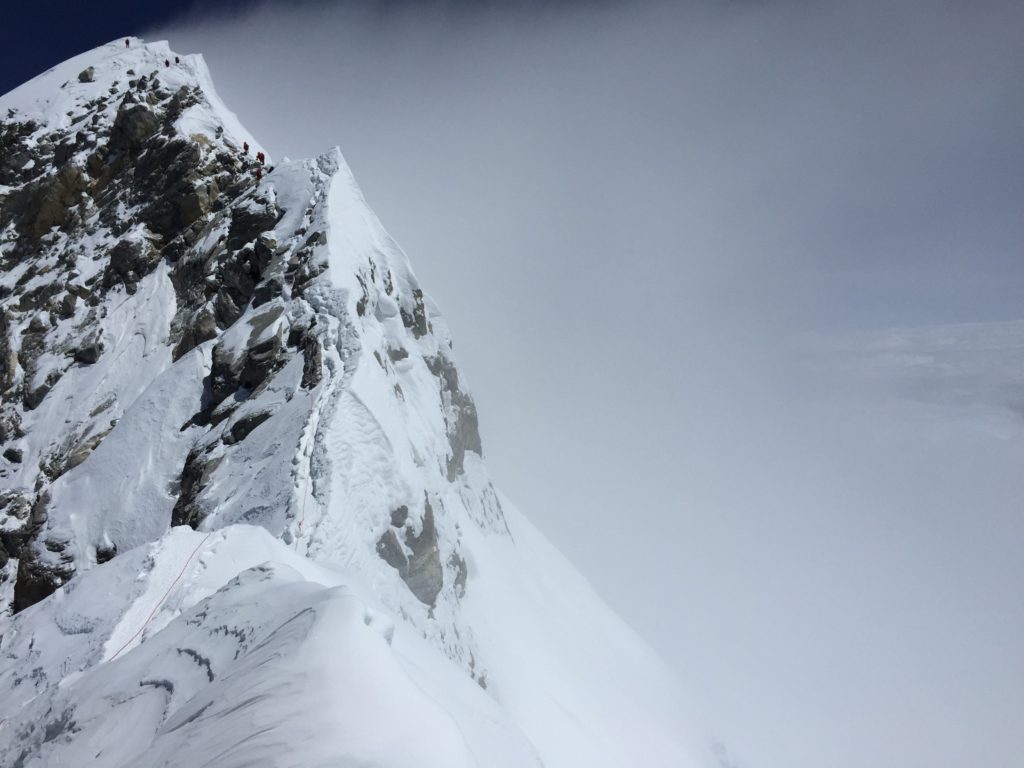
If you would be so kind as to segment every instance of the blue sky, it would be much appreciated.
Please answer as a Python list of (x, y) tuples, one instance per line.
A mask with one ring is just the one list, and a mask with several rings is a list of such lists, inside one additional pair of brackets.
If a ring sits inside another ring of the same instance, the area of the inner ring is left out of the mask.
[[(38, 0), (34, 2), (7, 3), (3, 11), (3, 23), (0, 27), (0, 48), (3, 52), (3, 66), (0, 70), (0, 92), (5, 93), (31, 77), (76, 54), (121, 36), (135, 34), (144, 29), (178, 15), (186, 4), (166, 2), (132, 2), (128, 0), (114, 0), (110, 2), (85, 3), (66, 0)], [(209, 5), (228, 5), (222, 2)]]

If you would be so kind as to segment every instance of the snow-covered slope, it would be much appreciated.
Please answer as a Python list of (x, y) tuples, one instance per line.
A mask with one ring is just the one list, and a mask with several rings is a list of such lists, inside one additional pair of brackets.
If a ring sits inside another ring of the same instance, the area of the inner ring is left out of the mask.
[(0, 392), (0, 548), (2, 602), (9, 614), (0, 621), (0, 762), (5, 765), (290, 766), (698, 766), (712, 761), (707, 744), (682, 706), (670, 674), (492, 485), (483, 462), (475, 407), (455, 362), (444, 319), (420, 288), (406, 258), (369, 209), (338, 149), (311, 161), (258, 164), (259, 147), (217, 97), (201, 56), (176, 56), (165, 43), (111, 43), (70, 60), (0, 99)]

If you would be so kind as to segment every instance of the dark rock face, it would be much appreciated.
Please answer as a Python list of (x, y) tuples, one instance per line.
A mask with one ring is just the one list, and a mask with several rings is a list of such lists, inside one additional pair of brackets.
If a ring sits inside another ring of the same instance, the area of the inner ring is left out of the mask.
[(76, 308), (78, 300), (78, 296), (74, 293), (69, 292), (63, 295), (60, 300), (57, 310), (58, 314), (61, 319), (68, 319), (72, 317)]
[(227, 435), (223, 438), (223, 442), (228, 445), (234, 444), (243, 441), (253, 430), (273, 416), (273, 412), (269, 410), (264, 410), (248, 414), (238, 419), (232, 423), (228, 429)]
[[(25, 168), (32, 160), (36, 159), (37, 148), (30, 143), (29, 137), (38, 129), (38, 125), (31, 121), (0, 122), (0, 185), (13, 187), (26, 182), (39, 171)], [(9, 222), (0, 216), (0, 223), (5, 225)]]
[(14, 383), (17, 371), (18, 362), (17, 351), (10, 336), (11, 330), (11, 324), (7, 311), (0, 309), (0, 395), (8, 392)]
[(285, 348), (280, 336), (276, 334), (264, 340), (256, 342), (240, 354), (220, 344), (214, 347), (210, 377), (212, 398), (211, 406), (215, 407), (227, 398), (241, 390), (243, 397), (254, 391), (277, 370), (285, 363)]
[(143, 145), (161, 126), (161, 119), (150, 107), (144, 104), (134, 103), (134, 98), (128, 93), (119, 109), (111, 130), (110, 143), (110, 148), (115, 151), (124, 150), (130, 152), (137, 152)]
[(82, 464), (110, 431), (109, 429), (94, 435), (74, 446), (67, 456), (64, 467), (64, 471), (68, 471)]
[(262, 284), (263, 292), (260, 301), (255, 298), (273, 256), (271, 247), (261, 236), (276, 224), (282, 213), (272, 202), (257, 199), (255, 208), (251, 204), (238, 210), (230, 209), (231, 218), (227, 235), (203, 259), (201, 254), (189, 253), (176, 263), (171, 276), (179, 301), (179, 311), (175, 323), (181, 336), (174, 353), (176, 358), (235, 323), (249, 305), (258, 306), (268, 302), (283, 290), (279, 282), (267, 281)]
[(121, 240), (109, 251), (109, 260), (107, 268), (104, 274), (104, 286), (109, 288), (119, 283), (129, 286), (133, 286), (143, 277), (153, 270), (159, 262), (159, 254), (149, 242), (134, 240)]
[(281, 216), (280, 210), (270, 203), (264, 203), (260, 206), (239, 208), (232, 211), (232, 216), (227, 238), (227, 247), (236, 251), (244, 246), (255, 241), (259, 235), (273, 228)]
[(253, 306), (259, 306), (284, 294), (284, 286), (280, 276), (273, 275), (264, 279), (256, 288), (253, 294), (252, 302)]
[(409, 566), (403, 577), (413, 594), (422, 602), (428, 605), (433, 605), (443, 585), (443, 570), (441, 564), (433, 510), (428, 498), (426, 499), (422, 529), (419, 535), (407, 534), (406, 541), (412, 553), (409, 559)]
[(188, 525), (196, 530), (207, 514), (197, 501), (203, 489), (208, 485), (214, 471), (221, 462), (223, 457), (210, 457), (203, 449), (195, 449), (189, 453), (182, 471), (179, 497), (172, 511), (171, 525)]
[(204, 306), (194, 313), (187, 321), (180, 340), (173, 350), (172, 359), (176, 360), (199, 345), (208, 340), (216, 338), (218, 330), (215, 316), (209, 308)]
[(452, 553), (449, 559), (449, 564), (456, 574), (454, 579), (453, 586), (456, 597), (461, 598), (465, 596), (466, 586), (468, 579), (468, 568), (465, 560), (459, 553)]
[(11, 439), (15, 439), (24, 435), (21, 425), (21, 416), (14, 401), (3, 400), (0, 404), (0, 445)]
[[(71, 554), (67, 552), (67, 543), (62, 541), (47, 539), (42, 542), (42, 547), (34, 547), (23, 544), (18, 551), (19, 565), (15, 585), (14, 599), (12, 609), (17, 612), (46, 597), (72, 577), (74, 570)], [(43, 491), (32, 506), (28, 526), (30, 534), (40, 530), (46, 519), (46, 509), (49, 502), (49, 494)]]
[(88, 365), (96, 363), (102, 353), (103, 349), (101, 340), (97, 338), (93, 338), (77, 348), (74, 353), (74, 358), (76, 362)]
[(23, 395), (22, 402), (25, 410), (32, 410), (38, 407), (52, 388), (61, 377), (63, 371), (55, 370), (51, 370), (42, 382), (37, 387), (30, 389), (26, 389)]
[(46, 340), (49, 327), (37, 314), (31, 322), (27, 331), (22, 336), (21, 346), (17, 354), (17, 362), (24, 372), (24, 380), (22, 384), (22, 405), (25, 410), (31, 410), (37, 407), (55, 383), (59, 380), (63, 372), (59, 369), (51, 369), (42, 381), (33, 386), (31, 382), (36, 379), (37, 362), (46, 350)]
[[(316, 247), (326, 243), (326, 237), (322, 231), (310, 236), (303, 245), (290, 259), (284, 272), (283, 279), (290, 283), (293, 295), (302, 295), (309, 283), (322, 273), (326, 265), (315, 257)], [(365, 283), (364, 286), (364, 297), (361, 301), (365, 307)], [(363, 283), (362, 277), (357, 274), (357, 278)]]
[(254, 390), (260, 385), (276, 370), (284, 363), (284, 347), (280, 335), (272, 335), (267, 339), (256, 343), (250, 347), (239, 380), (240, 386), (250, 391)]
[[(443, 586), (443, 574), (433, 509), (428, 498), (426, 498), (421, 531), (417, 534), (407, 527), (408, 509), (403, 506), (391, 512), (392, 527), (388, 528), (377, 542), (377, 554), (397, 571), (415, 597), (426, 605), (433, 606)], [(397, 530), (402, 530), (405, 547), (401, 543)]]
[(377, 551), (379, 556), (392, 567), (399, 571), (400, 575), (406, 573), (408, 569), (408, 560), (394, 530), (388, 529), (377, 542)]
[(13, 212), (20, 213), (19, 229), (34, 239), (38, 239), (54, 227), (61, 227), (74, 222), (73, 208), (81, 202), (83, 194), (87, 188), (87, 178), (76, 165), (64, 165), (53, 176), (41, 180), (21, 191), (9, 203)]
[(403, 308), (401, 310), (401, 315), (404, 325), (411, 330), (416, 338), (420, 338), (426, 335), (429, 331), (428, 323), (424, 303), (422, 290), (416, 287), (413, 292), (414, 309), (410, 312)]
[(392, 527), (399, 528), (404, 526), (408, 519), (409, 515), (409, 511), (407, 506), (403, 505), (391, 511), (390, 518)]
[(17, 557), (21, 549), (31, 536), (30, 523), (31, 525), (32, 502), (31, 498), (21, 493), (14, 491), (0, 492), (0, 513), (7, 517), (9, 521), (14, 521), (18, 523), (0, 532), (0, 544), (5, 552), (10, 556)]
[(51, 594), (70, 579), (74, 571), (70, 555), (64, 552), (63, 545), (46, 542), (46, 549), (60, 553), (59, 564), (54, 566), (43, 563), (34, 549), (26, 546), (21, 549), (12, 608), (16, 613), (38, 602)]
[(113, 545), (109, 545), (101, 544), (96, 547), (96, 556), (97, 564), (102, 564), (114, 558), (117, 554), (117, 547)]
[[(195, 254), (200, 264), (177, 264), (218, 216), (232, 215), (223, 198), (237, 203), (252, 185), (247, 161), (205, 136), (181, 136), (173, 123), (185, 109), (206, 99), (198, 88), (185, 87), (172, 94), (160, 85), (156, 72), (110, 88), (110, 93), (83, 104), (69, 127), (40, 132), (35, 122), (0, 118), (0, 195), (0, 230), (10, 233), (0, 254), (0, 274), (17, 267), (22, 271), (17, 282), (0, 285), (0, 448), (10, 463), (21, 449), (4, 443), (22, 437), (23, 412), (40, 407), (69, 365), (94, 365), (104, 354), (103, 342), (95, 323), (103, 317), (107, 293), (122, 290), (130, 292), (165, 259), (170, 265), (180, 312), (173, 329), (176, 357), (215, 336), (245, 308), (262, 276), (260, 259), (273, 253), (265, 247), (251, 247), (243, 254), (220, 247), (221, 265), (208, 281), (202, 267), (210, 253)], [(73, 561), (61, 542), (47, 539), (45, 502), (10, 543), (23, 548), (15, 588), (15, 608), (19, 610), (46, 596), (73, 574)], [(57, 449), (41, 459), (35, 489), (42, 498), (48, 483), (85, 461), (107, 432), (101, 431)], [(279, 366), (279, 339), (250, 349), (235, 373), (238, 387), (256, 387)], [(202, 513), (193, 503), (217, 460), (195, 456), (183, 476), (184, 495), (174, 517), (197, 525)], [(265, 200), (261, 207), (249, 205), (232, 220), (234, 234), (240, 237), (272, 228), (281, 212)], [(86, 254), (79, 243), (98, 232), (108, 248), (103, 273), (83, 281), (75, 264)], [(259, 416), (234, 423), (228, 439), (241, 440), (258, 425)], [(85, 69), (78, 79), (89, 83), (97, 74)], [(219, 295), (226, 297), (220, 306), (206, 306)], [(26, 329), (27, 313), (37, 313)], [(118, 105), (112, 116), (108, 108), (112, 101)]]
[(168, 243), (179, 237), (187, 237), (186, 229), (211, 211), (221, 192), (221, 172), (229, 175), (233, 169), (215, 164), (204, 165), (201, 150), (196, 143), (180, 137), (165, 140), (156, 136), (136, 163), (134, 177), (134, 200), (142, 206), (141, 217), (151, 230)]
[(479, 431), (477, 411), (474, 402), (469, 394), (460, 389), (458, 372), (453, 362), (443, 354), (433, 357), (425, 358), (428, 367), (441, 383), (442, 396), (449, 401), (451, 413), (447, 419), (447, 431), (451, 452), (447, 466), (447, 480), (453, 481), (464, 472), (465, 451), (471, 451), (482, 456), (482, 449)]
[[(18, 303), (13, 307), (20, 312), (27, 312), (44, 309), (47, 305), (50, 299), (59, 294), (61, 290), (60, 284), (57, 281), (42, 285), (21, 294)], [(44, 326), (32, 328), (33, 332), (39, 332), (48, 330)]]

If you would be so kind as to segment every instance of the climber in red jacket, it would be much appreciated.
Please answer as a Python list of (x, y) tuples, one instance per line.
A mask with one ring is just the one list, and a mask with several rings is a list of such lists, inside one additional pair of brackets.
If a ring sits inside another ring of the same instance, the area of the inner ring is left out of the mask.
[(243, 142), (243, 150), (245, 154), (247, 154), (249, 150), (249, 146), (248, 142)]
[(258, 183), (262, 178), (262, 169), (258, 167), (256, 169), (256, 179)]
[(265, 163), (265, 154), (261, 151), (259, 152), (258, 152), (256, 157), (258, 161), (261, 165)]

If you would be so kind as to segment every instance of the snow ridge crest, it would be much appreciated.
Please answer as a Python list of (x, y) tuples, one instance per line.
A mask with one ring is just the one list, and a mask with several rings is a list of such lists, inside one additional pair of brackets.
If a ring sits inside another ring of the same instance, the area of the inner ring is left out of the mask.
[[(55, 764), (89, 750), (95, 765), (191, 765), (205, 755), (222, 754), (222, 765), (309, 765), (348, 759), (376, 765), (626, 765), (634, 735), (660, 750), (652, 765), (684, 765), (659, 664), (494, 488), (484, 467), (476, 407), (454, 359), (447, 325), (420, 287), (407, 258), (371, 211), (338, 147), (311, 161), (274, 161), (219, 100), (202, 57), (177, 55), (164, 43), (128, 38), (76, 56), (0, 98), (0, 620), (0, 763), (25, 766)], [(647, 721), (623, 723), (585, 694), (596, 668), (615, 669), (616, 684), (651, 704)], [(550, 639), (576, 632), (618, 641), (583, 652)], [(567, 596), (536, 604), (557, 583)], [(523, 669), (520, 649), (532, 648), (534, 669)], [(537, 697), (546, 685), (562, 686), (559, 697)], [(348, 722), (336, 741), (317, 736)], [(260, 689), (241, 709), (224, 705)]]

